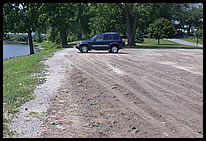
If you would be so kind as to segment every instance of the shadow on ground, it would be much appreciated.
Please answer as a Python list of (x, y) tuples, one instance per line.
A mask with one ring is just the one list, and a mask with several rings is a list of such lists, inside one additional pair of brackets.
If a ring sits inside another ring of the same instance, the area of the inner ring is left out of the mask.
[[(117, 54), (129, 54), (124, 52), (114, 53), (104, 52), (100, 51), (102, 52), (92, 52), (82, 53), (85, 54), (106, 54), (110, 55)], [(80, 53), (82, 52), (77, 52)]]

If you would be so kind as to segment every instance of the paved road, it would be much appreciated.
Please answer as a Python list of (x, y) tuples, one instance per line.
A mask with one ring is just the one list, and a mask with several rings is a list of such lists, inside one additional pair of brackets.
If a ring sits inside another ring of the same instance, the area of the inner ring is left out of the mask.
[[(197, 46), (196, 43), (194, 43), (190, 42), (177, 39), (165, 39), (168, 40), (182, 44), (192, 46)], [(198, 47), (203, 47), (203, 45), (202, 44), (198, 44)]]

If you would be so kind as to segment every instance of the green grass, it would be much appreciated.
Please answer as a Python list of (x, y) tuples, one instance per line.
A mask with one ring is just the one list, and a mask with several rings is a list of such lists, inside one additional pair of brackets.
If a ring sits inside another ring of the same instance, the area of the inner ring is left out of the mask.
[[(192, 39), (186, 38), (179, 38), (180, 40), (189, 41), (187, 42), (197, 43), (197, 39), (193, 38)], [(203, 44), (203, 40), (201, 39), (199, 39), (199, 43), (202, 44)]]
[[(44, 82), (44, 80), (43, 76), (45, 76), (44, 71), (44, 70), (46, 66), (40, 61), (46, 60), (47, 58), (52, 56), (58, 49), (47, 49), (32, 55), (24, 56), (8, 59), (4, 59), (3, 62), (3, 94), (4, 112), (7, 113), (15, 113), (19, 111), (18, 108), (23, 104), (28, 101), (29, 101), (35, 97), (32, 94), (35, 87), (39, 84)], [(3, 127), (4, 133), (10, 133), (8, 132), (8, 128), (6, 125), (8, 119), (3, 118)]]
[(190, 49), (194, 48), (194, 47), (186, 45), (179, 44), (171, 41), (161, 39), (160, 41), (160, 45), (158, 45), (157, 40), (149, 38), (144, 38), (144, 42), (142, 43), (136, 43), (136, 46), (126, 46), (126, 48), (183, 48), (187, 49), (186, 48)]
[[(56, 44), (56, 43), (49, 41), (44, 40), (44, 41), (40, 43), (34, 42), (33, 41), (34, 45), (35, 45), (39, 47), (40, 48), (45, 48), (49, 49), (59, 47), (57, 46), (61, 46), (61, 43)], [(76, 45), (78, 41), (72, 41), (74, 42), (69, 42), (66, 44), (73, 47), (76, 46)]]
[[(179, 49), (177, 48), (189, 49), (193, 49), (194, 47), (192, 46), (184, 45), (171, 41), (161, 39), (160, 41), (160, 45), (158, 45), (157, 40), (149, 38), (144, 38), (144, 42), (142, 43), (136, 43), (136, 46), (127, 46), (124, 48), (175, 48)], [(74, 45), (76, 45), (78, 41), (72, 41), (74, 42), (69, 42), (68, 45), (76, 46)], [(203, 49), (200, 47), (196, 47), (194, 48)], [(127, 41), (126, 39), (126, 43), (127, 45)]]
[(76, 46), (78, 41), (74, 41), (72, 42), (68, 42), (68, 45), (75, 46)]
[(61, 45), (61, 43), (57, 44), (53, 42), (44, 40), (45, 41), (40, 42), (42, 43), (33, 42), (33, 44), (38, 46), (40, 48), (52, 49), (56, 48), (56, 47)]
[[(142, 43), (136, 43), (136, 46), (127, 46), (124, 48), (179, 48), (190, 49), (195, 48), (192, 46), (184, 45), (174, 42), (166, 40), (161, 39), (160, 41), (160, 45), (158, 45), (157, 40), (149, 38), (144, 38), (144, 42)], [(74, 45), (76, 45), (78, 41), (72, 41), (74, 42), (69, 42), (68, 45), (76, 46)], [(126, 43), (127, 45), (127, 41), (126, 39)], [(201, 49), (203, 48), (199, 47), (198, 48), (202, 48)], [(197, 47), (195, 47), (196, 49)]]
[(8, 112), (12, 112), (19, 111), (15, 109), (27, 101), (33, 98), (31, 94), (36, 85), (42, 81), (39, 77), (39, 76), (43, 75), (42, 73), (45, 67), (41, 61), (52, 55), (57, 49), (53, 49), (49, 50), (45, 50), (35, 54), (27, 56), (23, 56), (10, 59), (7, 59), (3, 60), (3, 101), (6, 105), (6, 107), (8, 110)]

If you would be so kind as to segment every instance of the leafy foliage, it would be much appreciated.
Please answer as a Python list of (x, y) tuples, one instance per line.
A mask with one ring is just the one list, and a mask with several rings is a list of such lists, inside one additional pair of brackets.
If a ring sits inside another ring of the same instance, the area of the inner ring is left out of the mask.
[(139, 29), (136, 30), (136, 35), (135, 42), (138, 43), (143, 43), (144, 42), (144, 38), (142, 33), (143, 32), (139, 31)]
[[(157, 19), (163, 18), (167, 19), (171, 22), (175, 23), (175, 28), (178, 29), (182, 34), (182, 29), (187, 29), (189, 33), (192, 26), (196, 28), (203, 25), (203, 4), (199, 3), (3, 3), (3, 33), (12, 32), (16, 32), (20, 33), (30, 32), (47, 33), (48, 39), (49, 40), (57, 43), (61, 42), (63, 46), (67, 44), (67, 41), (72, 41), (76, 39), (80, 40), (83, 33), (86, 38), (90, 38), (95, 34), (109, 31), (110, 32), (112, 31), (119, 32), (128, 38), (128, 43), (131, 45), (135, 45), (135, 41), (136, 31), (137, 27), (141, 33), (146, 34), (149, 32), (148, 27), (152, 23)], [(37, 41), (41, 41), (40, 36), (39, 36)]]
[(3, 8), (3, 13), (4, 31), (11, 31), (17, 33), (28, 33), (30, 49), (30, 54), (34, 54), (31, 32), (36, 30), (39, 26), (37, 20), (38, 22), (38, 17), (39, 15), (38, 10), (41, 4), (39, 3), (4, 3)]
[(121, 28), (120, 19), (121, 21), (122, 16), (118, 10), (117, 11), (117, 7), (115, 4), (101, 3), (95, 3), (90, 5), (90, 9), (89, 10), (91, 18), (89, 19), (89, 23), (88, 23), (90, 31), (93, 33), (90, 37), (94, 35), (95, 34), (106, 32), (119, 32)]
[(150, 24), (149, 31), (150, 29), (150, 35), (156, 39), (158, 40), (158, 44), (159, 44), (159, 40), (163, 38), (169, 38), (173, 37), (173, 36), (175, 32), (175, 28), (172, 22), (171, 23), (168, 19), (162, 18), (155, 20), (154, 23)]

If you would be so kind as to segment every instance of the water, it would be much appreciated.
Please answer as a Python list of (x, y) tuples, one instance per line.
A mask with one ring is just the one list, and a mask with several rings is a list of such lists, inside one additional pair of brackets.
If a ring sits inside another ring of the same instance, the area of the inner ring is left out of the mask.
[[(30, 49), (28, 44), (3, 44), (3, 59), (14, 57), (21, 56), (29, 55), (30, 53)], [(35, 46), (34, 49), (34, 51), (35, 53), (39, 51), (39, 48), (38, 50)]]

